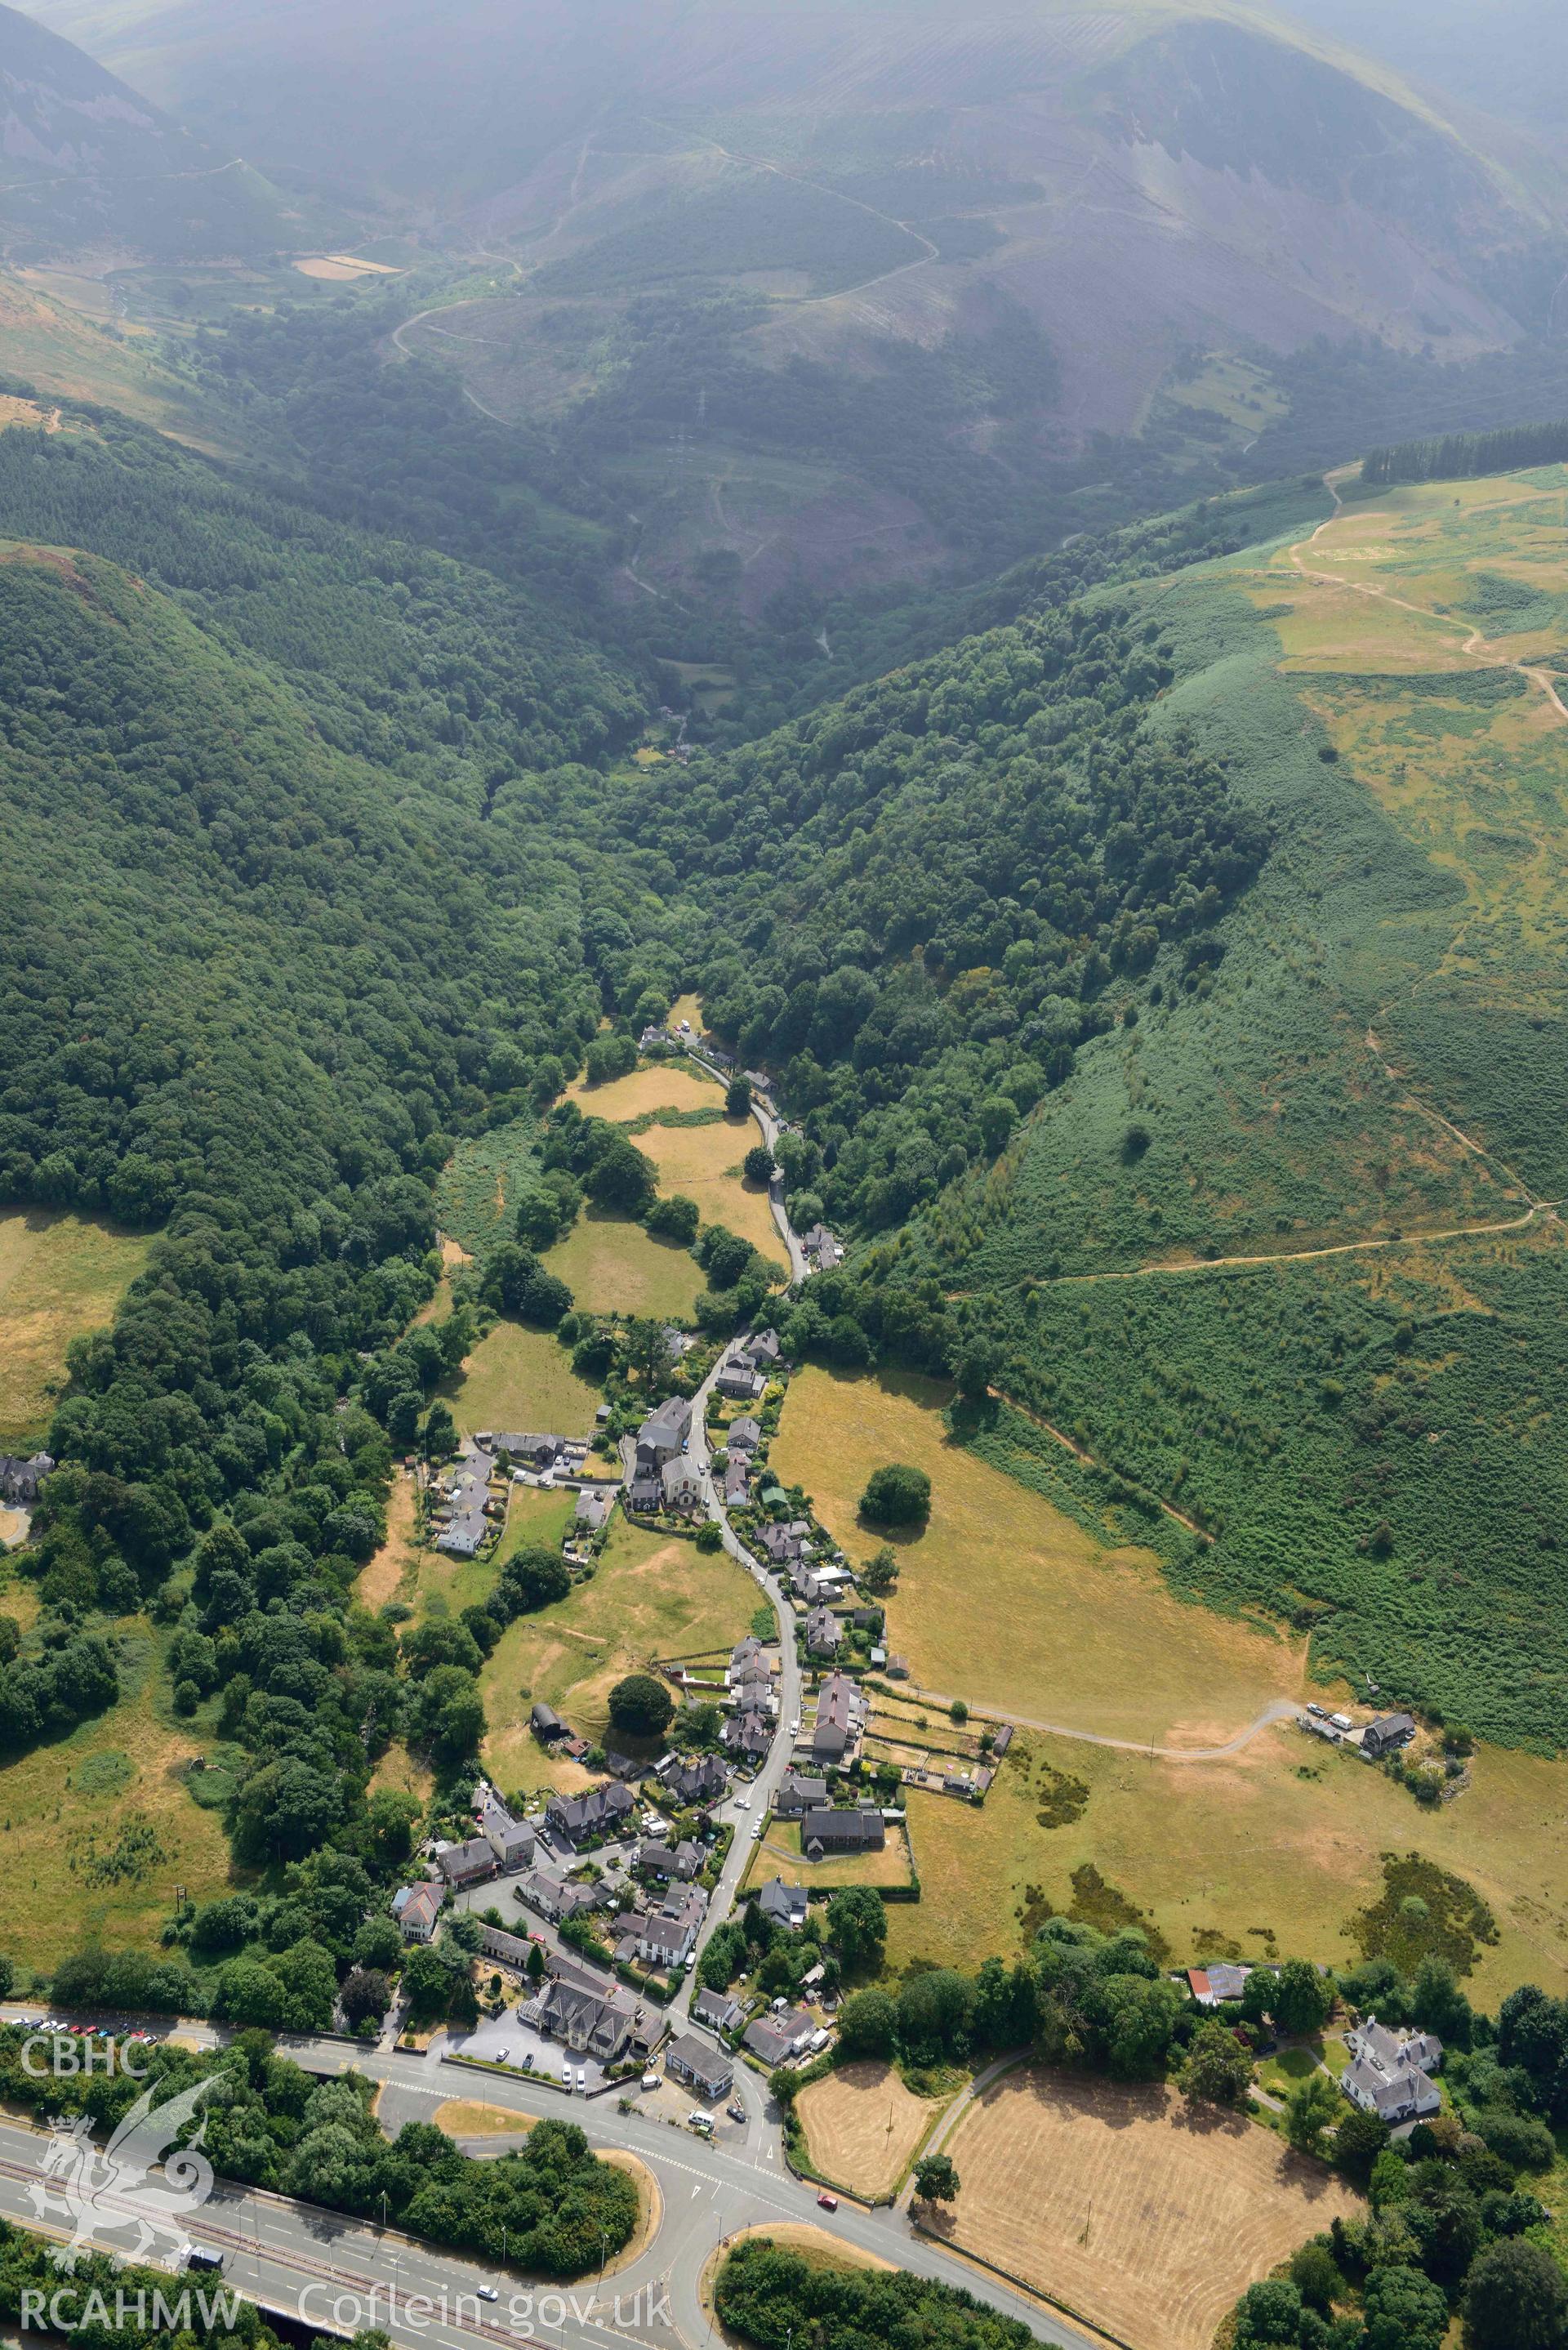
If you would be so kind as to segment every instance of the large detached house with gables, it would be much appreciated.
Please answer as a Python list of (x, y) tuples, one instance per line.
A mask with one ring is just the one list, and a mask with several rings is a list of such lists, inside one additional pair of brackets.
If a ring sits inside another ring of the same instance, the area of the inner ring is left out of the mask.
[(0, 1502), (13, 1506), (29, 1508), (36, 1503), (43, 1482), (55, 1468), (55, 1460), (46, 1452), (41, 1451), (26, 1458), (0, 1455)]
[(1345, 2035), (1353, 2061), (1339, 2085), (1355, 2105), (1393, 2125), (1421, 2118), (1440, 2109), (1441, 2098), (1430, 2074), (1441, 2068), (1443, 2043), (1434, 2033), (1391, 2032), (1372, 2014)]

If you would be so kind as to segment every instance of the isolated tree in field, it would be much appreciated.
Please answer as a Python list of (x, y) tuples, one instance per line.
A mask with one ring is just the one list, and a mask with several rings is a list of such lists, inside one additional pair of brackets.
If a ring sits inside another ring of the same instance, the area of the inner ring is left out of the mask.
[(586, 1179), (588, 1196), (598, 1205), (629, 1216), (641, 1213), (657, 1191), (657, 1171), (651, 1161), (624, 1137), (618, 1137), (592, 1165)]
[(649, 1738), (663, 1735), (674, 1715), (674, 1703), (670, 1694), (662, 1682), (649, 1674), (633, 1674), (621, 1679), (610, 1690), (608, 1701), (609, 1718), (616, 1727), (632, 1735)]
[(919, 2158), (913, 2166), (914, 2189), (919, 2199), (927, 2202), (953, 2200), (959, 2192), (961, 2181), (950, 2158), (944, 2154), (937, 2153)]
[(776, 1170), (776, 1163), (771, 1151), (764, 1145), (759, 1144), (752, 1147), (745, 1154), (742, 1163), (742, 1170), (745, 1180), (753, 1185), (763, 1186), (770, 1184)]
[(887, 1908), (874, 1887), (867, 1886), (847, 1886), (833, 1895), (827, 1905), (827, 1929), (829, 1940), (838, 1951), (845, 1965), (852, 1969), (879, 1959), (887, 1936)]
[(1340, 2094), (1331, 2076), (1321, 2071), (1314, 2071), (1291, 2095), (1286, 2107), (1286, 2135), (1289, 2142), (1299, 2153), (1323, 2155), (1326, 2130), (1336, 2122), (1345, 2108)]
[(839, 2049), (842, 2055), (886, 2059), (893, 2054), (897, 2029), (897, 2010), (890, 1993), (870, 1988), (855, 1992), (845, 2003), (839, 2018)]
[(929, 1475), (908, 1464), (893, 1463), (874, 1470), (860, 1500), (860, 1513), (870, 1524), (891, 1527), (922, 1525), (929, 1516), (931, 1491)]
[(1252, 2059), (1228, 2026), (1215, 2019), (1205, 2022), (1194, 2034), (1181, 2078), (1184, 2091), (1192, 2099), (1222, 2106), (1237, 2106), (1244, 2100), (1252, 2077)]
[(898, 1567), (898, 1556), (889, 1544), (884, 1544), (862, 1565), (858, 1578), (863, 1589), (871, 1596), (882, 1596), (891, 1591), (897, 1581)]
[(1495, 2243), (1479, 2254), (1470, 2270), (1464, 2304), (1466, 2350), (1568, 2350), (1568, 2279), (1544, 2247), (1517, 2238)]

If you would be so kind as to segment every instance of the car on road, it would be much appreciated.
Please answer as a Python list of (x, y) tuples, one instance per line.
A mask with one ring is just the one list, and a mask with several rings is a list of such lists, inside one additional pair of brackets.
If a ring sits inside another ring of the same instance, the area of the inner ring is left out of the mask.
[(816, 2199), (819, 2206), (829, 2212), (838, 2210), (838, 2197), (825, 2190), (819, 2194)]
[(500, 2297), (496, 2289), (487, 2285), (482, 2285), (476, 2288), (476, 2296), (482, 2301), (493, 2303), (497, 2303)]
[(801, 1720), (797, 1717), (790, 1723), (790, 1734), (794, 1737), (797, 1737), (801, 1730)]
[(740, 1794), (734, 1799), (735, 1809), (742, 1811), (749, 1810), (751, 1799), (749, 1794)]

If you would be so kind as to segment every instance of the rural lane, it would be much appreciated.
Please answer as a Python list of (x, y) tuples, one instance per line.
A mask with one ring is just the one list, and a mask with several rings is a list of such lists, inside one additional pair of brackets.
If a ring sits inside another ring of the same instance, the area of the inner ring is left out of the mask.
[[(346, 2322), (382, 2324), (402, 2349), (472, 2350), (525, 2343), (604, 2350), (627, 2340), (701, 2350), (711, 2326), (701, 2298), (702, 2274), (716, 2247), (738, 2230), (786, 2224), (817, 2226), (851, 2246), (922, 2276), (976, 2292), (1057, 2350), (1092, 2350), (1091, 2336), (1049, 2309), (915, 2234), (901, 2213), (867, 2210), (846, 2197), (832, 2215), (817, 2208), (815, 2190), (764, 2151), (732, 2152), (639, 2113), (618, 2114), (612, 2099), (566, 2099), (545, 2084), (443, 2065), (425, 2055), (349, 2047), (337, 2041), (280, 2033), (279, 2049), (310, 2071), (329, 2076), (349, 2069), (379, 2085), (389, 2123), (431, 2117), (446, 2098), (471, 2095), (518, 2115), (520, 2128), (545, 2115), (574, 2121), (598, 2151), (628, 2150), (654, 2175), (662, 2205), (653, 2239), (605, 2278), (582, 2280), (556, 2319), (536, 2331), (508, 2303), (530, 2287), (521, 2275), (306, 2203), (224, 2180), (190, 2227), (191, 2238), (225, 2254), (224, 2282), (264, 2306), (325, 2332), (333, 2326), (332, 2297), (353, 2294), (364, 2308), (378, 2293), (374, 2314)], [(0, 2116), (0, 2214), (37, 2230), (30, 2190), (39, 2183), (47, 2138), (20, 2121)], [(430, 2295), (444, 2312), (434, 2326), (406, 2317), (401, 2305), (410, 2293)], [(212, 2047), (227, 2036), (198, 2023), (179, 2026), (182, 2038)], [(493, 2313), (472, 2301), (453, 2323), (457, 2296), (475, 2296), (485, 2286), (502, 2295)], [(400, 2296), (396, 2314), (387, 2306), (389, 2287)], [(115, 2217), (112, 2195), (99, 2200)]]
[[(967, 1700), (971, 1716), (981, 1716), (1069, 1740), (1183, 1762), (1220, 1761), (1238, 1753), (1268, 1729), (1285, 1719), (1301, 1720), (1304, 1709), (1299, 1700), (1281, 1699), (1271, 1701), (1252, 1721), (1224, 1743), (1200, 1747), (1172, 1747), (1149, 1741), (1118, 1737), (1027, 1716), (977, 1700)], [(951, 1697), (911, 1685), (907, 1695), (944, 1711), (955, 1701)]]

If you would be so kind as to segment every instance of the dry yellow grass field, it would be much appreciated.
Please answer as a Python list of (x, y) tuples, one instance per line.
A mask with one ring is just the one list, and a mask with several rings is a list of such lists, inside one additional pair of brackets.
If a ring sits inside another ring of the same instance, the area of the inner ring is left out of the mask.
[(1074, 1873), (1089, 1865), (1168, 1942), (1174, 1964), (1230, 1951), (1240, 1958), (1300, 1953), (1347, 1967), (1362, 1956), (1352, 1925), (1383, 1893), (1383, 1855), (1417, 1852), (1474, 1888), (1491, 1908), (1499, 1940), (1479, 1946), (1466, 1989), (1490, 2007), (1520, 1981), (1534, 1981), (1559, 1996), (1568, 1991), (1568, 1886), (1560, 1859), (1568, 1828), (1568, 1762), (1482, 1747), (1469, 1788), (1453, 1802), (1429, 1813), (1385, 1776), (1284, 1725), (1267, 1731), (1239, 1754), (1219, 1762), (1180, 1763), (1032, 1733), (1017, 1741), (981, 1811), (933, 1794), (909, 1793), (907, 1807), (922, 1899), (888, 1908), (888, 1966), (898, 1971), (915, 1957), (971, 1969), (987, 1954), (1012, 1958), (1030, 1924), (1075, 1906)]
[(449, 2098), (438, 2106), (432, 2117), (434, 2125), (454, 2139), (484, 2137), (513, 2137), (525, 2135), (535, 2125), (535, 2117), (508, 2111), (479, 2101), (462, 2098)]
[[(139, 1686), (110, 1712), (0, 1767), (0, 1825), (7, 1872), (0, 1929), (6, 1954), (29, 1968), (46, 1969), (89, 1941), (152, 1949), (180, 1884), (197, 1903), (221, 1894), (231, 1883), (228, 1848), (219, 1814), (196, 1804), (179, 1773), (202, 1749), (198, 1739), (161, 1719), (152, 1701), (160, 1671), (143, 1627)], [(151, 1830), (154, 1843), (131, 1876), (99, 1885), (89, 1881), (90, 1862), (113, 1852), (124, 1830)]]
[(460, 1432), (470, 1435), (480, 1430), (546, 1432), (581, 1438), (593, 1430), (599, 1393), (574, 1372), (568, 1353), (550, 1334), (505, 1320), (498, 1321), (465, 1361), (449, 1399)]
[(510, 1626), (486, 1664), (481, 1685), (491, 1730), (483, 1752), (486, 1767), (507, 1791), (565, 1783), (552, 1772), (565, 1769), (582, 1783), (574, 1765), (555, 1766), (527, 1730), (532, 1702), (546, 1700), (589, 1741), (602, 1742), (608, 1729), (607, 1698), (614, 1682), (654, 1659), (731, 1647), (746, 1630), (754, 1607), (755, 1588), (747, 1574), (724, 1554), (704, 1555), (686, 1539), (663, 1540), (616, 1521), (593, 1578), (576, 1586), (565, 1600)]
[(883, 1537), (857, 1522), (857, 1501), (874, 1467), (897, 1461), (925, 1470), (933, 1486), (929, 1523), (921, 1534), (896, 1540), (900, 1580), (888, 1607), (888, 1647), (907, 1656), (914, 1683), (971, 1703), (1110, 1735), (1189, 1746), (1223, 1742), (1254, 1719), (1272, 1700), (1302, 1692), (1306, 1645), (1182, 1602), (1167, 1587), (1150, 1554), (1107, 1550), (1045, 1500), (950, 1440), (940, 1413), (950, 1391), (932, 1381), (906, 1377), (836, 1374), (811, 1367), (792, 1380), (770, 1460), (784, 1479), (805, 1484), (825, 1524), (852, 1556), (865, 1557)]
[(412, 1473), (400, 1468), (395, 1473), (386, 1512), (387, 1539), (358, 1576), (355, 1594), (362, 1606), (373, 1612), (397, 1596), (400, 1587), (416, 1580), (419, 1569), (419, 1547), (416, 1537), (417, 1490)]
[(548, 1251), (542, 1262), (569, 1286), (577, 1305), (593, 1312), (688, 1319), (704, 1279), (691, 1253), (676, 1243), (649, 1236), (639, 1225), (588, 1207), (583, 1211), (570, 1233)]
[(785, 1254), (773, 1219), (766, 1188), (746, 1185), (741, 1167), (746, 1151), (759, 1139), (755, 1124), (749, 1118), (691, 1127), (651, 1127), (636, 1137), (636, 1146), (658, 1166), (660, 1192), (668, 1196), (679, 1193), (694, 1200), (704, 1223), (720, 1223), (747, 1240), (785, 1276)]
[(1334, 2175), (1290, 2153), (1272, 2134), (1255, 2124), (1188, 2106), (1165, 2085), (1123, 2085), (1022, 2067), (993, 2084), (961, 2119), (946, 2144), (963, 2182), (943, 2234), (1141, 2350), (1209, 2350), (1218, 2323), (1250, 2282), (1261, 2278), (1309, 2235), (1362, 2207)]
[(844, 2065), (802, 2092), (794, 2107), (805, 2130), (812, 2165), (826, 2177), (867, 2198), (892, 2193), (928, 2131), (943, 2109), (942, 2101), (915, 2096), (892, 2067), (871, 2060)]
[(146, 1263), (151, 1240), (75, 1216), (40, 1209), (0, 1212), (0, 1450), (28, 1443), (47, 1432), (54, 1390), (66, 1377), (66, 1348), (74, 1338), (109, 1324), (126, 1288)]
[(680, 1064), (645, 1064), (621, 1077), (597, 1086), (581, 1077), (567, 1087), (567, 1098), (576, 1101), (584, 1112), (615, 1122), (627, 1122), (663, 1107), (689, 1110), (722, 1107), (723, 1093), (714, 1081), (700, 1077)]

